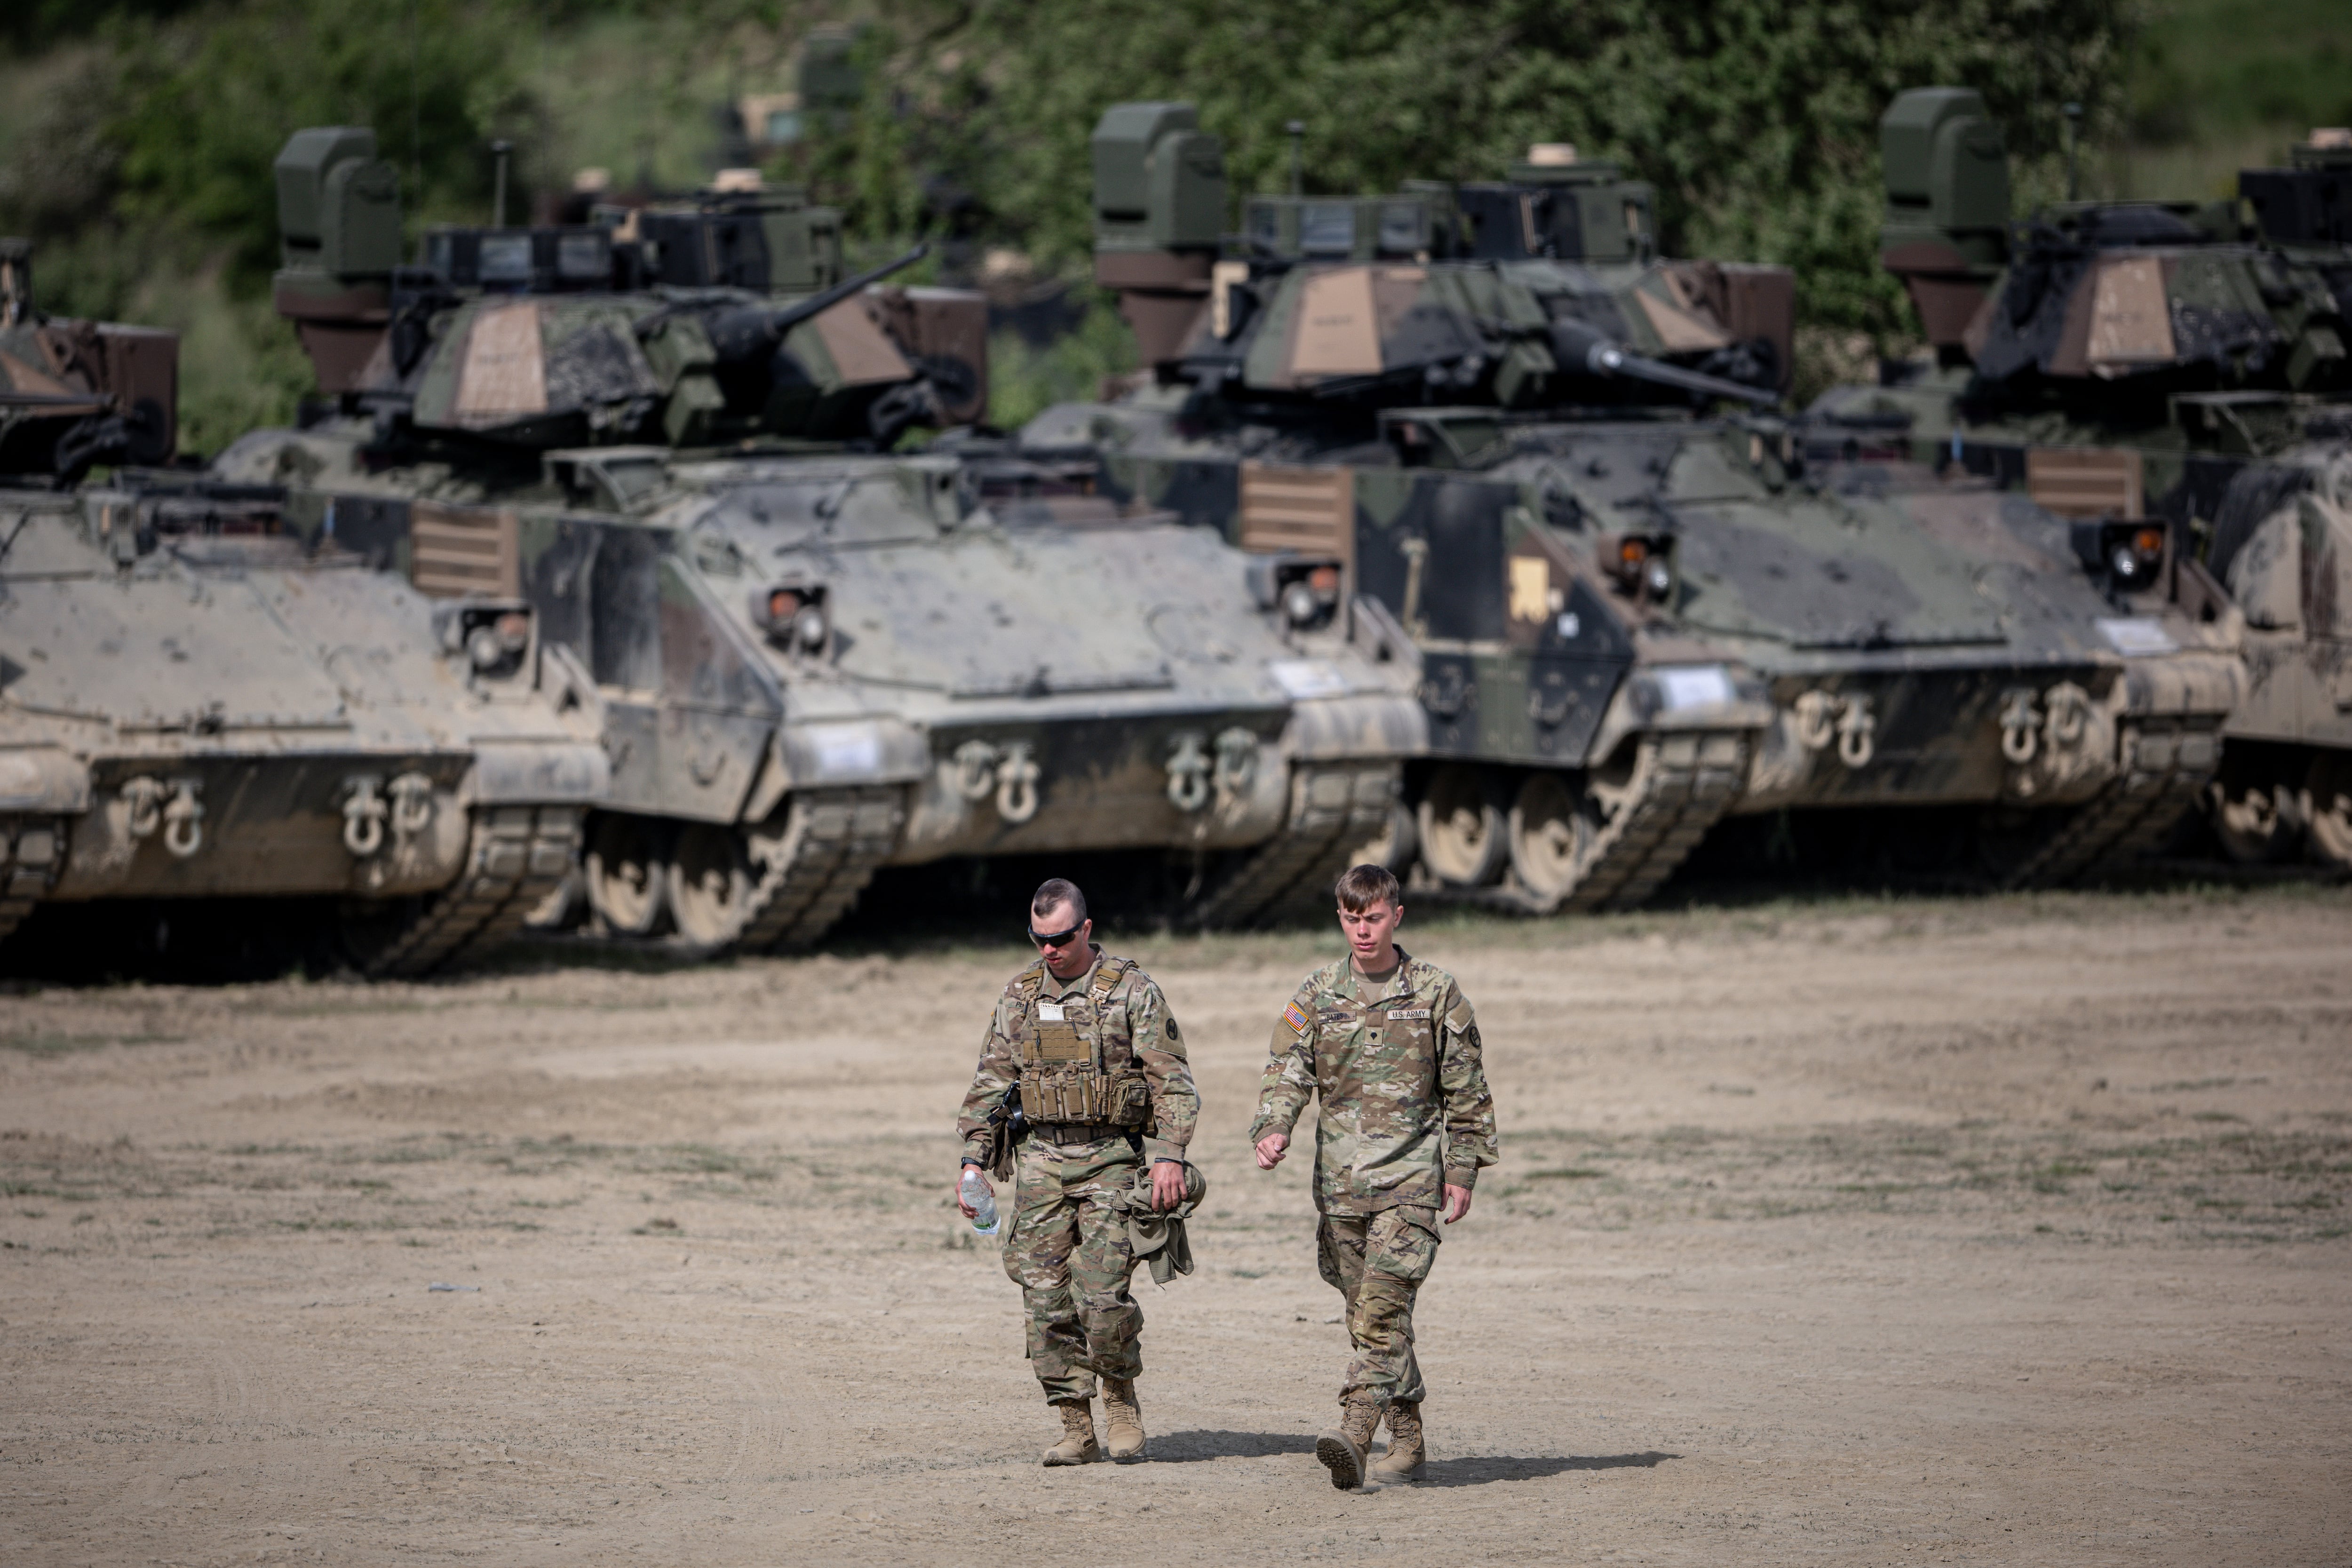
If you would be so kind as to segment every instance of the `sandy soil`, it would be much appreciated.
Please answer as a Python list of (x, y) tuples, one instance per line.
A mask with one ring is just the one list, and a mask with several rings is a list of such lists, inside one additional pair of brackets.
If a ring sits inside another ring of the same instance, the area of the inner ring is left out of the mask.
[(1042, 1471), (1054, 1426), (1022, 1359), (1016, 1292), (948, 1207), (951, 1117), (1012, 949), (933, 949), (676, 970), (552, 947), (491, 974), (420, 987), (313, 984), (0, 993), (0, 1558), (11, 1563), (1198, 1561), (2347, 1563), (2352, 1553), (2352, 894), (2288, 891), (1780, 907), (1532, 927), (1457, 919), (1423, 931), (1419, 952), (1455, 970), (1481, 1011), (1506, 1155), (1443, 1250), (1420, 1314), (1433, 1456), (1426, 1485), (1340, 1495), (1310, 1455), (1346, 1356), (1336, 1297), (1314, 1273), (1305, 1170), (1252, 1171), (1241, 1139), (1273, 1013), (1328, 942), (1312, 934), (1139, 943), (1187, 1027), (1207, 1104), (1197, 1151), (1215, 1190), (1193, 1237), (1200, 1272), (1144, 1296), (1151, 1463)]

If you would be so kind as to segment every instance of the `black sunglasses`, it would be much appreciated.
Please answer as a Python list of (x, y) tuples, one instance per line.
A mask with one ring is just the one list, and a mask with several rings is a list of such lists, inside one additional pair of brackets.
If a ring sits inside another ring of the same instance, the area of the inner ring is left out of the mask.
[(1057, 933), (1044, 933), (1030, 928), (1028, 933), (1032, 941), (1042, 949), (1061, 947), (1075, 939), (1083, 929), (1086, 922), (1082, 921), (1078, 924)]

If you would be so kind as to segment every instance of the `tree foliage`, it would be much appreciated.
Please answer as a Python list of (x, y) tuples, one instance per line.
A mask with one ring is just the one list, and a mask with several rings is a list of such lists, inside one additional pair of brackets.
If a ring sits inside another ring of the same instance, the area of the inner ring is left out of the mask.
[[(1188, 99), (1223, 142), (1237, 192), (1286, 188), (1288, 121), (1303, 121), (1308, 189), (1377, 192), (1410, 177), (1493, 178), (1532, 141), (1572, 141), (1589, 156), (1612, 156), (1659, 186), (1664, 238), (1680, 253), (1781, 261), (1799, 268), (1803, 314), (1814, 322), (1884, 331), (1898, 321), (1898, 292), (1874, 265), (1879, 195), (1876, 119), (1900, 89), (1939, 82), (1978, 87), (2005, 128), (2028, 191), (2053, 187), (2067, 101), (2083, 103), (2093, 136), (2117, 122), (2132, 0), (1952, 0), (1935, 7), (1864, 0), (1291, 0), (1278, 7), (1228, 0), (912, 0), (887, 12), (898, 37), (893, 115), (862, 114), (846, 134), (914, 151), (891, 164), (903, 181), (943, 174), (971, 189), (1001, 227), (1051, 264), (1076, 264), (1089, 247), (1087, 133), (1104, 106), (1126, 99)], [(908, 207), (866, 190), (862, 211)]]
[(137, 251), (191, 247), (226, 265), (233, 293), (257, 294), (277, 261), (276, 196), (270, 164), (290, 132), (309, 124), (357, 124), (374, 128), (382, 153), (400, 167), (411, 213), (483, 203), (492, 176), (484, 147), (493, 136), (528, 132), (530, 105), (511, 66), (512, 8), (496, 0), (253, 0), (173, 20), (135, 10), (103, 29), (108, 47), (73, 81), (15, 158), (0, 194), (0, 221), (78, 249), (101, 237)]

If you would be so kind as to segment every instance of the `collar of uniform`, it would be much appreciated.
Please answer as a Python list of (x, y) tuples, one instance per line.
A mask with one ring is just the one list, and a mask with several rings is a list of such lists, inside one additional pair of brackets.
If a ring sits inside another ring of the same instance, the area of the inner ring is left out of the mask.
[[(1414, 963), (1408, 952), (1399, 944), (1393, 947), (1397, 962), (1380, 997), (1383, 999), (1392, 996), (1412, 994), (1415, 988), (1410, 980)], [(1327, 988), (1338, 991), (1343, 985), (1352, 992), (1354, 981), (1365, 977), (1353, 968), (1353, 956), (1351, 952), (1339, 960)]]
[(1055, 974), (1042, 953), (1037, 961), (1043, 976), (1040, 994), (1056, 1000), (1086, 986), (1090, 981), (1103, 961), (1103, 950), (1098, 942), (1090, 943), (1088, 965), (1071, 980), (1065, 981)]

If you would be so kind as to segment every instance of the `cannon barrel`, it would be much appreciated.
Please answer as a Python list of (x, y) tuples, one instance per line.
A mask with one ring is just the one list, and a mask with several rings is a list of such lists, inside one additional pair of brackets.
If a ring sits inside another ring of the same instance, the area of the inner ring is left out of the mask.
[(1763, 408), (1779, 403), (1779, 393), (1685, 369), (1635, 353), (1587, 325), (1571, 320), (1552, 322), (1549, 334), (1554, 353), (1563, 368), (1603, 377), (1624, 376), (1707, 396), (1740, 400)]
[(919, 243), (898, 257), (797, 302), (767, 313), (766, 329), (771, 338), (779, 340), (801, 323), (812, 319), (873, 285), (924, 258), (928, 254), (928, 243)]
[(927, 256), (928, 243), (919, 243), (895, 258), (803, 300), (777, 308), (737, 302), (716, 308), (706, 300), (674, 303), (640, 320), (634, 329), (640, 341), (649, 341), (667, 321), (680, 314), (701, 314), (721, 363), (737, 364), (767, 355), (793, 329)]

